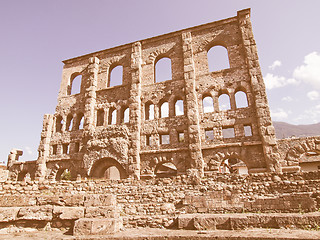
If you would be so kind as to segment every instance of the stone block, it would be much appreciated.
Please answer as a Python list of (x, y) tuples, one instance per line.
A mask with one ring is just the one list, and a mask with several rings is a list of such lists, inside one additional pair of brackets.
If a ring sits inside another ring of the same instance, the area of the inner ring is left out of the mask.
[(0, 169), (0, 182), (4, 182), (8, 180), (9, 175), (9, 171), (4, 169)]
[(0, 222), (4, 222), (15, 221), (16, 219), (20, 208), (18, 207), (0, 207)]
[(83, 206), (84, 204), (85, 195), (83, 194), (74, 194), (72, 195), (68, 194), (63, 196), (63, 200), (66, 206)]
[(227, 215), (219, 215), (211, 214), (201, 215), (196, 216), (193, 221), (194, 227), (195, 229), (200, 230), (213, 230), (220, 229), (227, 230), (231, 229), (230, 224), (230, 217)]
[(0, 195), (0, 207), (8, 207), (27, 206), (32, 206), (36, 205), (36, 199), (37, 198), (24, 195)]
[(194, 215), (190, 214), (184, 214), (177, 217), (177, 228), (180, 229), (194, 229), (193, 221)]
[(42, 220), (47, 221), (51, 221), (52, 219), (52, 206), (34, 206), (32, 207), (21, 207), (18, 213), (18, 220), (37, 220), (41, 221)]
[(115, 206), (116, 204), (116, 197), (115, 195), (107, 194), (93, 194), (85, 196), (84, 202), (84, 206), (86, 207), (97, 206)]
[(85, 218), (116, 218), (120, 217), (120, 213), (117, 207), (109, 206), (101, 206), (99, 207), (89, 207), (85, 208)]
[(118, 232), (119, 232), (123, 225), (122, 219), (118, 218), (102, 218), (104, 219), (96, 218), (95, 219), (89, 218), (83, 218), (75, 221), (74, 229), (73, 230), (73, 234), (77, 236), (88, 235), (105, 235), (112, 234)]
[(66, 207), (54, 206), (53, 210), (53, 214), (54, 216), (64, 220), (72, 220), (82, 218), (84, 217), (84, 208), (82, 207)]

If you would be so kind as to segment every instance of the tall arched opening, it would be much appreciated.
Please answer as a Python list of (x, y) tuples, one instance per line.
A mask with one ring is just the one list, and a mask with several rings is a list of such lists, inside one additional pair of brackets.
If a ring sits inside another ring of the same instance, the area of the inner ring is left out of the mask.
[(91, 177), (95, 179), (106, 179), (117, 180), (122, 179), (127, 177), (126, 171), (125, 170), (118, 161), (115, 160), (111, 158), (106, 158), (98, 160), (94, 163), (91, 169), (90, 173), (90, 177)]

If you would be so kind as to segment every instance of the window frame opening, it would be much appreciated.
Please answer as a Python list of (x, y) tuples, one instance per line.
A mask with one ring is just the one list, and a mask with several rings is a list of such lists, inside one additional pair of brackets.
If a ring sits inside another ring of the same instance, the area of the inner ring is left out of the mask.
[(214, 130), (210, 128), (209, 129), (205, 129), (205, 141), (213, 141), (215, 139)]
[(82, 85), (82, 78), (83, 78), (82, 74), (78, 73), (74, 74), (70, 77), (70, 83), (67, 95), (75, 95), (81, 93)]
[(244, 135), (245, 137), (249, 137), (253, 136), (252, 130), (252, 126), (250, 125), (244, 125)]
[[(202, 99), (202, 105), (203, 113), (210, 113), (214, 112), (214, 102), (212, 97), (208, 95), (204, 95)], [(208, 102), (209, 101), (211, 102)]]
[[(249, 107), (247, 95), (245, 91), (239, 90), (235, 93), (235, 100), (236, 108), (238, 109), (242, 108), (246, 108)], [(240, 94), (242, 95), (239, 95)]]
[(96, 126), (103, 126), (104, 124), (104, 113), (105, 115), (104, 109), (98, 109), (97, 112), (96, 122)]
[(155, 111), (155, 105), (153, 103), (149, 102), (145, 104), (145, 120), (152, 120), (154, 119)]
[(156, 60), (154, 66), (154, 82), (156, 83), (172, 80), (172, 59), (166, 56), (162, 56), (157, 59)]
[(231, 139), (235, 138), (235, 130), (234, 126), (226, 126), (222, 128), (222, 135), (223, 139)]
[(221, 93), (218, 98), (219, 107), (219, 111), (226, 111), (231, 110), (231, 104), (230, 97), (228, 93)]
[(221, 45), (217, 44), (219, 45), (214, 45), (210, 47), (207, 51), (207, 56), (208, 68), (209, 72), (215, 72), (227, 69), (230, 69), (230, 62), (228, 50), (225, 46)]
[(108, 82), (107, 87), (112, 87), (119, 86), (123, 85), (123, 79), (124, 69), (122, 65), (120, 64), (116, 64), (118, 65), (114, 65), (111, 69), (110, 67), (108, 78)]
[(109, 110), (108, 125), (116, 125), (117, 123), (117, 109), (115, 108), (110, 108)]
[(170, 143), (170, 135), (167, 133), (163, 133), (165, 134), (160, 134), (160, 145), (169, 145)]
[(174, 107), (175, 113), (174, 111), (175, 116), (183, 116), (184, 114), (184, 101), (181, 99), (176, 99)]
[(169, 117), (169, 105), (168, 101), (165, 101), (161, 103), (160, 106), (159, 117), (161, 118), (165, 118)]

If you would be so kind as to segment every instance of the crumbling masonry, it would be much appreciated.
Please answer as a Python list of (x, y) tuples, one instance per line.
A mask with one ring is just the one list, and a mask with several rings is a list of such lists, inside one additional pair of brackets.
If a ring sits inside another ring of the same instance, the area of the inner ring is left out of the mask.
[[(309, 138), (295, 141), (287, 140), (277, 143), (270, 115), (265, 88), (259, 64), (256, 45), (253, 35), (250, 19), (250, 9), (238, 11), (237, 16), (227, 19), (166, 34), (63, 61), (64, 65), (56, 113), (44, 115), (38, 160), (28, 162), (19, 162), (18, 157), (22, 153), (14, 149), (9, 155), (8, 164), (11, 180), (23, 180), (26, 176), (39, 180), (44, 179), (59, 180), (67, 168), (73, 178), (149, 178), (160, 176), (187, 174), (201, 177), (206, 172), (227, 171), (230, 165), (237, 166), (245, 165), (250, 173), (265, 172), (300, 171), (299, 160), (302, 154), (309, 152), (319, 154), (320, 138)], [(219, 46), (226, 50), (227, 54), (228, 67), (217, 71), (209, 71), (208, 52)], [(159, 64), (164, 60), (169, 61), (172, 74), (171, 80), (159, 81), (157, 73)], [(122, 69), (122, 82), (118, 85), (112, 82), (112, 72)], [(79, 93), (73, 94), (75, 82), (81, 80), (81, 87)], [(221, 104), (223, 98), (227, 99), (227, 108)], [(242, 96), (245, 104), (240, 104), (238, 96)]]

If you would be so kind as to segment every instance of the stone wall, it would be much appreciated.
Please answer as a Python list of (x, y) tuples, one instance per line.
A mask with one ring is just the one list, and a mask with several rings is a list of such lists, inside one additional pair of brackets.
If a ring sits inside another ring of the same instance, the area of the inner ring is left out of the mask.
[[(103, 180), (88, 181), (34, 182), (5, 182), (0, 184), (0, 201), (2, 222), (9, 222), (15, 220), (23, 220), (22, 213), (31, 210), (36, 214), (45, 213), (46, 219), (38, 218), (42, 221), (48, 221), (56, 219), (56, 211), (81, 212), (82, 217), (89, 213), (87, 202), (93, 198), (103, 199), (106, 194), (112, 194), (116, 196), (120, 213), (126, 227), (148, 226), (153, 227), (165, 227), (174, 226), (177, 215), (195, 213), (211, 213), (276, 212), (295, 212), (299, 213), (317, 211), (320, 207), (320, 172), (311, 172), (309, 173), (288, 173), (280, 175), (268, 174), (260, 174), (243, 176), (218, 174), (204, 177), (199, 185), (193, 185), (185, 175), (174, 178), (167, 178), (142, 181), (132, 180), (121, 180), (117, 181)], [(73, 222), (77, 219), (76, 215), (70, 219), (64, 218), (65, 222)], [(10, 209), (10, 217), (5, 217)], [(105, 206), (101, 202), (100, 207)]]

